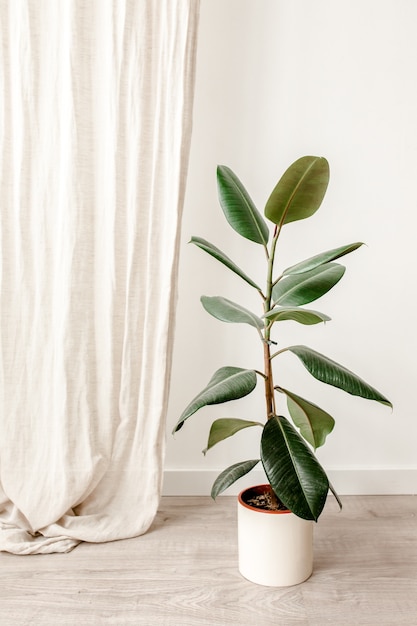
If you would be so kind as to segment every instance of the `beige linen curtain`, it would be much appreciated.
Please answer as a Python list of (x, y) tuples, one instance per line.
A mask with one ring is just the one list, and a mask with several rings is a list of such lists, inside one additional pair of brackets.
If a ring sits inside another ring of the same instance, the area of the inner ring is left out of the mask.
[(155, 516), (160, 496), (164, 447), (164, 426), (170, 371), (179, 233), (190, 137), (196, 39), (199, 0), (0, 0), (0, 546), (0, 550), (23, 554), (68, 551), (80, 541), (102, 542), (145, 533)]

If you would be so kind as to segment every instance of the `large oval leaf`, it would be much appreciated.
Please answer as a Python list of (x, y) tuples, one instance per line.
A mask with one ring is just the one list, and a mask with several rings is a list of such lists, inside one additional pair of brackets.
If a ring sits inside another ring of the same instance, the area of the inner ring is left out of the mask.
[(357, 242), (346, 245), (320, 253), (294, 265), (285, 269), (282, 275), (300, 274), (308, 271), (342, 257), (354, 251), (364, 244), (361, 242)]
[(275, 224), (283, 224), (307, 218), (314, 214), (320, 206), (327, 189), (329, 178), (329, 166), (327, 161), (324, 157), (306, 156), (294, 162), (285, 172), (270, 195), (265, 207), (265, 216)]
[(221, 368), (214, 373), (208, 384), (190, 403), (182, 413), (173, 431), (176, 432), (183, 426), (184, 421), (204, 406), (217, 404), (241, 398), (252, 392), (256, 385), (257, 380), (255, 371), (234, 367), (227, 366)]
[(323, 322), (329, 321), (330, 317), (322, 313), (316, 311), (304, 309), (299, 307), (295, 308), (287, 307), (277, 307), (265, 314), (265, 318), (271, 321), (285, 321), (290, 320), (307, 325), (311, 325)]
[(261, 459), (268, 479), (272, 488), (282, 503), (296, 515), (302, 518), (316, 521), (321, 513), (325, 503), (329, 487), (329, 481), (323, 469), (303, 439), (284, 416), (274, 416), (265, 423), (261, 441)]
[(272, 294), (275, 304), (283, 306), (298, 306), (312, 302), (322, 296), (335, 286), (342, 277), (346, 269), (342, 265), (334, 263), (329, 263), (302, 274), (289, 276), (281, 280), (274, 286)]
[(245, 188), (239, 179), (229, 167), (220, 165), (217, 169), (217, 179), (219, 200), (225, 216), (232, 228), (242, 236), (256, 243), (267, 245), (269, 236), (269, 230), (267, 225), (262, 216), (254, 204)]
[(194, 244), (212, 256), (227, 267), (232, 271), (238, 275), (250, 285), (260, 291), (260, 287), (246, 274), (225, 254), (218, 248), (209, 242), (202, 238), (196, 237), (192, 237), (189, 243), (193, 243)]
[(254, 426), (263, 426), (263, 424), (259, 422), (250, 421), (237, 418), (221, 418), (216, 420), (212, 423), (209, 435), (207, 447), (203, 451), (204, 454), (215, 445), (223, 440), (232, 436), (243, 429)]
[(327, 435), (333, 430), (335, 422), (334, 418), (329, 414), (316, 405), (285, 389), (280, 387), (279, 391), (283, 392), (287, 397), (287, 406), (293, 421), (306, 441), (312, 445), (314, 449), (324, 445)]
[(259, 463), (259, 459), (236, 463), (225, 469), (217, 478), (213, 484), (211, 492), (211, 496), (214, 500), (218, 495), (224, 491), (235, 482), (249, 472)]
[(352, 372), (343, 366), (323, 355), (303, 345), (293, 346), (286, 349), (292, 352), (299, 358), (310, 374), (320, 381), (341, 389), (350, 394), (377, 401), (385, 405), (392, 406), (391, 402), (378, 391)]
[(217, 319), (225, 322), (234, 323), (246, 323), (260, 330), (264, 329), (264, 322), (258, 316), (236, 303), (223, 297), (217, 296), (202, 296), (201, 299), (202, 304), (205, 310)]

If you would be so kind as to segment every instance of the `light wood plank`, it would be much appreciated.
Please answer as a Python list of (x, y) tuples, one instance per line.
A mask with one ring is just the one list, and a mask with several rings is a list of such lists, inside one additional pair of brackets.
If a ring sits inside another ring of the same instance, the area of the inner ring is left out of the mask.
[(312, 577), (302, 585), (285, 589), (264, 588), (245, 581), (237, 571), (236, 522), (236, 503), (234, 497), (221, 497), (214, 503), (206, 497), (163, 497), (157, 518), (150, 531), (142, 537), (104, 544), (82, 544), (69, 554), (18, 556), (0, 553), (0, 624), (5, 626), (20, 625), (53, 625), (218, 626), (264, 626), (280, 624), (287, 626), (361, 625), (412, 626), (417, 624), (417, 498), (410, 496), (368, 497), (344, 497), (344, 511), (340, 513), (331, 497), (315, 530), (315, 569)]
[(417, 498), (413, 496), (383, 497), (343, 497), (345, 505), (341, 515), (326, 514), (318, 525), (315, 546), (315, 569), (313, 578), (303, 588), (303, 596), (310, 626), (320, 626), (324, 624), (357, 625), (413, 626), (417, 624)]

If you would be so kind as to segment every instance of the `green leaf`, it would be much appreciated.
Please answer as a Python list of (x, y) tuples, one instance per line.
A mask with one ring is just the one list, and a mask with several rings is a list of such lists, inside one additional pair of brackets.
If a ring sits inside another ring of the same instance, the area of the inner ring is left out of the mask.
[(320, 206), (327, 189), (329, 178), (329, 166), (327, 161), (324, 157), (306, 156), (294, 162), (285, 172), (270, 195), (265, 207), (265, 216), (275, 224), (284, 224), (308, 218), (316, 212)]
[(267, 245), (269, 236), (269, 228), (253, 202), (245, 188), (239, 179), (229, 167), (220, 165), (217, 169), (217, 179), (219, 200), (224, 213), (227, 220), (234, 230), (244, 237), (256, 243)]
[(309, 303), (321, 297), (337, 284), (344, 274), (345, 269), (342, 265), (334, 263), (329, 263), (302, 274), (289, 276), (278, 282), (274, 287), (272, 293), (273, 299), (276, 304), (283, 306), (297, 306)]
[(321, 513), (325, 503), (329, 487), (329, 481), (323, 469), (303, 439), (284, 416), (274, 416), (265, 423), (261, 441), (261, 459), (268, 479), (273, 490), (282, 503), (296, 515), (302, 518), (316, 521)]
[(334, 428), (335, 421), (332, 416), (314, 404), (295, 394), (281, 387), (278, 390), (287, 395), (287, 404), (291, 417), (304, 439), (316, 449), (324, 444), (327, 436)]
[(345, 367), (323, 355), (303, 345), (299, 345), (286, 348), (299, 358), (310, 374), (320, 381), (341, 389), (346, 392), (363, 398), (377, 401), (385, 405), (392, 407), (392, 403), (378, 391)]
[(263, 423), (234, 418), (221, 418), (214, 421), (211, 427), (209, 435), (207, 447), (203, 451), (204, 454), (215, 445), (227, 438), (232, 436), (243, 429), (254, 426), (263, 426)]
[(211, 496), (214, 500), (218, 495), (224, 491), (235, 482), (249, 472), (259, 463), (259, 459), (255, 460), (250, 460), (234, 464), (223, 471), (217, 478), (212, 487)]
[(202, 238), (196, 237), (192, 237), (189, 243), (193, 243), (194, 244), (212, 256), (239, 276), (250, 285), (259, 291), (261, 290), (259, 286), (238, 267), (230, 258), (214, 245)]
[(345, 245), (316, 255), (285, 269), (282, 275), (298, 274), (306, 272), (342, 257), (354, 251), (363, 245), (365, 245), (361, 242), (356, 242), (351, 244)]
[(305, 325), (311, 325), (323, 322), (329, 321), (331, 318), (324, 314), (316, 311), (301, 308), (281, 307), (277, 307), (265, 314), (265, 318), (271, 321), (283, 321), (292, 320)]
[(257, 380), (255, 371), (229, 366), (221, 368), (214, 373), (208, 384), (191, 402), (182, 413), (173, 431), (176, 432), (183, 426), (184, 421), (204, 406), (218, 404), (241, 398), (252, 392), (256, 385)]
[(219, 320), (230, 323), (246, 323), (260, 330), (264, 329), (264, 321), (256, 315), (245, 308), (234, 302), (222, 297), (216, 296), (211, 297), (202, 295), (201, 300), (203, 306), (206, 311)]

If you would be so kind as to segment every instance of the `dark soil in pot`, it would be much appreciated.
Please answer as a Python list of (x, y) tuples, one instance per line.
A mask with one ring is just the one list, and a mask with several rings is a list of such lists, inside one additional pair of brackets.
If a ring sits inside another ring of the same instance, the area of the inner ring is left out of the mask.
[(288, 510), (277, 497), (268, 483), (264, 485), (260, 485), (249, 488), (241, 495), (243, 501), (248, 505), (259, 509), (273, 511), (286, 511)]

